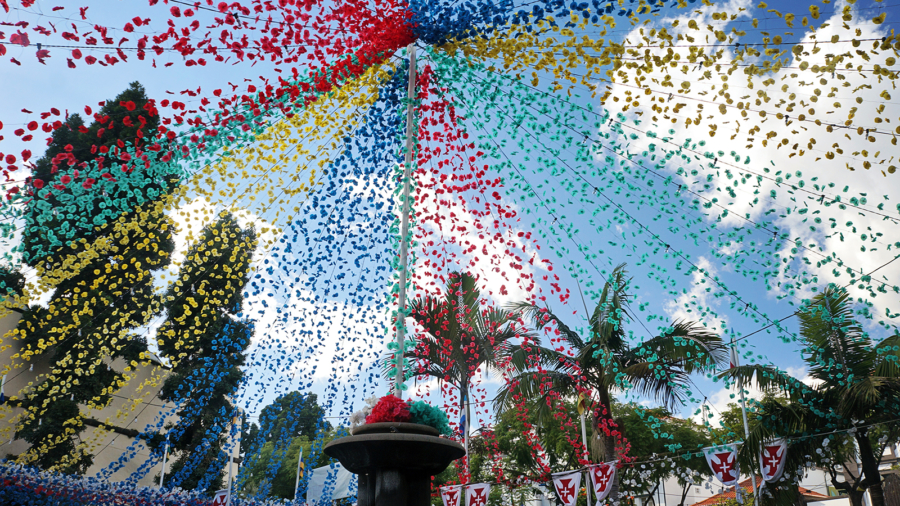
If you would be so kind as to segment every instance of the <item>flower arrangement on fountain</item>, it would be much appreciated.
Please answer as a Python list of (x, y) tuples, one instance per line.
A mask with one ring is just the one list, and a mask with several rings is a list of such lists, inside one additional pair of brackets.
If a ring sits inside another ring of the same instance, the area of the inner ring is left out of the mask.
[(416, 401), (412, 402), (403, 400), (392, 394), (379, 398), (373, 396), (365, 400), (366, 406), (351, 415), (351, 429), (364, 424), (392, 422), (422, 424), (435, 428), (442, 435), (449, 436), (453, 433), (449, 425), (448, 415), (442, 410), (423, 401)]

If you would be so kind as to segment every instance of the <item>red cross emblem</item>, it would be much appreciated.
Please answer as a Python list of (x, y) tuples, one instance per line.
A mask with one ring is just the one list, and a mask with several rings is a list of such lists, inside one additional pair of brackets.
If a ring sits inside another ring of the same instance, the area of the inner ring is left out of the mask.
[(561, 499), (564, 503), (568, 503), (574, 497), (575, 493), (574, 486), (574, 480), (570, 478), (564, 478), (559, 480), (556, 484), (557, 491)]
[(735, 469), (735, 461), (736, 454), (733, 452), (725, 452), (721, 453), (716, 453), (711, 463), (712, 470), (719, 476), (722, 482), (728, 482), (733, 481), (736, 479), (733, 473)]
[(596, 492), (601, 493), (605, 492), (609, 485), (610, 479), (614, 468), (610, 465), (601, 465), (592, 468), (592, 472), (594, 473), (594, 479), (598, 489)]
[(446, 504), (458, 505), (458, 501), (459, 489), (453, 489), (449, 490), (443, 490), (444, 497)]
[(471, 498), (471, 504), (468, 506), (486, 506), (487, 502), (487, 492), (486, 488), (482, 487), (483, 488), (475, 488), (472, 493)]
[(764, 446), (763, 465), (766, 478), (770, 478), (777, 473), (785, 456), (783, 445), (773, 445), (771, 446)]
[(224, 506), (227, 504), (228, 494), (228, 490), (218, 490), (215, 495), (211, 506)]

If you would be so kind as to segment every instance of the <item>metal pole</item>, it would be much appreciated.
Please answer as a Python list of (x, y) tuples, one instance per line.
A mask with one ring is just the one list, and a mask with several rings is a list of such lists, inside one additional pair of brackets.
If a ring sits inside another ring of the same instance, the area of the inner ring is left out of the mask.
[[(590, 452), (588, 446), (586, 432), (585, 417), (583, 412), (580, 414), (583, 444), (585, 448), (586, 457), (590, 462)], [(590, 478), (590, 469), (588, 469), (586, 476), (586, 487), (587, 506), (591, 506), (591, 490), (593, 487)]]
[[(740, 395), (740, 401), (745, 437), (745, 438), (749, 443), (750, 434), (746, 409), (746, 404), (744, 390), (742, 386), (739, 387)], [(751, 481), (753, 488), (754, 501), (758, 506), (758, 499), (757, 495), (758, 493), (755, 472), (751, 467)], [(732, 352), (733, 356), (734, 366), (738, 366), (738, 358), (734, 340), (734, 336), (732, 336), (731, 341)], [(751, 456), (751, 462), (752, 460), (752, 454)]]
[(295, 489), (294, 500), (296, 501), (299, 485), (300, 473), (302, 461), (303, 453), (303, 448), (301, 445), (298, 460), (298, 464), (296, 474)]
[(466, 421), (464, 429), (465, 452), (466, 458), (466, 474), (467, 484), (470, 477), (470, 466), (469, 443), (469, 438), (471, 422), (469, 409), (468, 390), (468, 384), (466, 390), (467, 394), (464, 403)]
[(410, 184), (412, 160), (415, 134), (414, 130), (414, 102), (416, 95), (416, 69), (415, 46), (412, 42), (408, 47), (409, 62), (408, 94), (406, 135), (407, 133), (405, 160), (402, 185), (403, 184), (400, 239), (400, 247), (399, 300), (396, 323), (397, 363), (394, 392), (397, 397), (402, 398), (401, 386), (404, 378), (404, 369), (403, 364), (405, 349), (405, 336), (406, 290), (409, 218), (410, 210)]
[(167, 455), (169, 443), (169, 437), (167, 432), (166, 436), (166, 440), (164, 450), (164, 454), (162, 464), (162, 471), (160, 477), (159, 483), (159, 487), (161, 490), (163, 486), (165, 473), (166, 471)]
[[(233, 478), (233, 464), (234, 460), (233, 449), (229, 456), (228, 478), (227, 497), (226, 506), (231, 506)], [(236, 446), (239, 454), (239, 448), (241, 437), (240, 416), (239, 414), (233, 418), (233, 424), (238, 426), (237, 435), (237, 442)], [(237, 409), (240, 414), (240, 408)]]

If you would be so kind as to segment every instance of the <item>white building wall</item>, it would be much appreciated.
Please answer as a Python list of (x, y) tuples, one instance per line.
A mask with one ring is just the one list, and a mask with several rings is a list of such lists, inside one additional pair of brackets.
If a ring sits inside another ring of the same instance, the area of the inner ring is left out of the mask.
[[(81, 405), (82, 412), (85, 416), (115, 427), (143, 431), (149, 426), (176, 421), (173, 403), (163, 403), (157, 395), (168, 372), (158, 361), (149, 366), (140, 364), (130, 373), (133, 377), (126, 386), (116, 392), (110, 405), (102, 409), (93, 410)], [(14, 312), (0, 319), (0, 374), (7, 369), (7, 378), (4, 388), (5, 396), (21, 398), (28, 387), (40, 382), (43, 376), (51, 373), (47, 357), (39, 357), (30, 361), (11, 358), (22, 350), (20, 344), (10, 333), (16, 326), (20, 318), (19, 313)], [(85, 475), (91, 476), (96, 475), (123, 456), (134, 441), (131, 437), (98, 427), (86, 426), (80, 437), (94, 457), (94, 464)], [(0, 407), (0, 458), (18, 455), (28, 450), (29, 444), (23, 440), (15, 438), (14, 426), (15, 420), (24, 410), (6, 404)], [(133, 450), (137, 450), (135, 456), (127, 461), (124, 466), (110, 477), (110, 481), (123, 481), (145, 463), (150, 452), (140, 441)], [(138, 484), (143, 486), (152, 485), (161, 470), (161, 464), (157, 464)], [(116, 359), (112, 364), (115, 370), (123, 371), (127, 365), (123, 359)]]

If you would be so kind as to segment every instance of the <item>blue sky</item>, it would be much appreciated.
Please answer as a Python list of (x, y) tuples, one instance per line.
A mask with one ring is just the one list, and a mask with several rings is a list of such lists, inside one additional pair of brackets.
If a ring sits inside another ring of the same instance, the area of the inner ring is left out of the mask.
[[(535, 230), (549, 231), (565, 224), (580, 230), (570, 239), (566, 236), (559, 245), (545, 244), (541, 255), (554, 261), (562, 286), (573, 294), (566, 307), (554, 300), (552, 309), (577, 326), (585, 314), (576, 283), (566, 266), (574, 264), (586, 270), (581, 276), (601, 285), (603, 274), (619, 263), (627, 262), (635, 280), (635, 312), (643, 321), (630, 326), (638, 339), (666, 324), (659, 318), (694, 318), (707, 307), (714, 310), (701, 318), (707, 325), (743, 336), (765, 325), (760, 316), (747, 318), (730, 297), (717, 297), (712, 282), (677, 270), (676, 250), (721, 278), (723, 284), (772, 320), (792, 314), (803, 293), (778, 301), (778, 290), (767, 290), (764, 282), (747, 278), (712, 255), (706, 240), (695, 244), (685, 238), (685, 228), (676, 233), (656, 220), (661, 210), (653, 207), (651, 198), (641, 207), (625, 199), (621, 203), (630, 216), (671, 245), (671, 251), (644, 245), (649, 235), (629, 219), (601, 232), (588, 218), (603, 199), (566, 198), (561, 189), (566, 176), (555, 179), (535, 172), (531, 184), (536, 184), (541, 176), (559, 190), (554, 205), (563, 223), (546, 219)], [(266, 276), (266, 288), (247, 310), (248, 314), (269, 313), (258, 326), (259, 352), (247, 397), (255, 400), (246, 407), (254, 412), (279, 393), (307, 385), (329, 401), (331, 415), (345, 415), (360, 406), (363, 396), (386, 393), (386, 385), (372, 377), (371, 359), (378, 355), (386, 319), (385, 311), (373, 300), (361, 305), (341, 303), (340, 297), (363, 300), (343, 289), (329, 294), (323, 312), (315, 314), (316, 294), (306, 293), (292, 301), (284, 278)], [(21, 109), (39, 112), (55, 107), (73, 112), (115, 96), (132, 81), (139, 80), (153, 99), (173, 98), (169, 93), (199, 86), (206, 97), (215, 89), (261, 76), (273, 79), (276, 74), (268, 64), (211, 65), (204, 67), (164, 66), (162, 57), (153, 69), (149, 60), (106, 67), (80, 65), (75, 69), (66, 68), (63, 53), (54, 53), (45, 66), (38, 63), (28, 49), (10, 47), (7, 56), (23, 62), (19, 67), (4, 61), (0, 79), (0, 117), (4, 125), (0, 151), (17, 152), (22, 149), (10, 132), (32, 118)], [(876, 170), (850, 172), (840, 163), (814, 162), (812, 157), (789, 159), (780, 151), (758, 147), (747, 149), (740, 142), (728, 140), (724, 133), (711, 140), (702, 128), (684, 130), (679, 127), (672, 140), (707, 141), (706, 150), (736, 151), (741, 157), (750, 156), (754, 170), (804, 171), (804, 177), (819, 176), (822, 181), (834, 181), (839, 189), (849, 185), (848, 194), (888, 195), (887, 208), (892, 210), (900, 197), (899, 175), (884, 178)], [(109, 0), (92, 2), (87, 20), (118, 27), (135, 15), (153, 18), (147, 32), (159, 32), (168, 16), (164, 6), (150, 7), (143, 2)], [(803, 363), (796, 344), (784, 342), (773, 333), (763, 332), (741, 342), (746, 359), (772, 363), (802, 376)], [(748, 31), (742, 43), (760, 42), (764, 30), (783, 31), (783, 21), (747, 2), (733, 1), (722, 5), (722, 10), (739, 14), (744, 7), (761, 20), (758, 28), (751, 28), (749, 17), (739, 17), (731, 26)], [(807, 235), (802, 240), (818, 242), (826, 251), (839, 253), (849, 264), (869, 270), (891, 256), (884, 247), (876, 253), (858, 254), (859, 247), (849, 235), (845, 243)], [(7, 21), (64, 22), (51, 16), (74, 15), (69, 9), (53, 13), (48, 2), (38, 2), (28, 13), (16, 9), (7, 16)], [(730, 397), (721, 385), (707, 378), (697, 377), (696, 398), (709, 397), (722, 409)], [(880, 33), (892, 25), (897, 5), (860, 2), (855, 5), (869, 18), (881, 8), (888, 12), (887, 22), (879, 27), (869, 24), (862, 27), (867, 33)], [(833, 208), (827, 211), (842, 222), (852, 220), (890, 235), (895, 226), (869, 217), (850, 216)], [(633, 187), (632, 196), (650, 190), (647, 180), (621, 169), (611, 169), (602, 177), (611, 178), (618, 174)], [(529, 216), (542, 216), (542, 205), (532, 198), (516, 204), (524, 216), (517, 230), (529, 230)], [(327, 258), (320, 261), (320, 277), (333, 281), (336, 269), (353, 268)], [(771, 2), (768, 8), (804, 12), (813, 2)], [(365, 352), (362, 372), (332, 357)], [(877, 311), (897, 310), (896, 296), (882, 294), (875, 301)], [(595, 251), (604, 250), (592, 266), (576, 250), (576, 245)], [(598, 101), (583, 93), (574, 103), (592, 106), (599, 114), (605, 113)], [(784, 230), (800, 234), (803, 224), (788, 218), (779, 221)], [(900, 266), (893, 264), (881, 273), (896, 284), (900, 278)], [(783, 193), (771, 207), (802, 205)], [(632, 28), (621, 23), (612, 36), (624, 41)], [(669, 127), (655, 126), (643, 116), (641, 129), (665, 132)], [(497, 378), (483, 380), (489, 396), (497, 386)], [(349, 334), (362, 341), (351, 343), (341, 330), (348, 326), (355, 328)], [(723, 233), (740, 224), (729, 220), (717, 230)], [(659, 171), (677, 178), (675, 165), (665, 167)], [(306, 334), (299, 329), (304, 324), (323, 327)], [(670, 278), (675, 284), (665, 289), (655, 280)], [(364, 240), (365, 227), (347, 235)], [(570, 248), (557, 258), (550, 246)], [(648, 141), (639, 138), (630, 149), (635, 152)], [(885, 142), (881, 149), (892, 155), (897, 148)], [(270, 318), (272, 307), (280, 307), (285, 314)], [(688, 415), (699, 407), (695, 404), (686, 406), (681, 414)], [(492, 282), (489, 266), (476, 266)], [(743, 194), (733, 201), (736, 208), (745, 205)], [(792, 332), (798, 331), (795, 319), (785, 322)], [(807, 35), (799, 25), (794, 32), (799, 39)], [(388, 199), (386, 191), (373, 192), (375, 198)], [(732, 128), (723, 121), (737, 121), (741, 118), (723, 118), (722, 129)], [(260, 306), (269, 291), (271, 307)], [(822, 18), (828, 18), (831, 9), (822, 5)], [(870, 326), (873, 335), (885, 335), (877, 326)], [(698, 302), (689, 314), (684, 307), (694, 301)], [(369, 379), (365, 387), (353, 392), (362, 380)], [(693, 178), (683, 177), (685, 185), (706, 175)], [(888, 102), (887, 107), (899, 113), (897, 104)], [(184, 102), (201, 100), (177, 95)], [(674, 301), (670, 289), (682, 294)], [(299, 360), (292, 370), (284, 364)], [(752, 210), (759, 218), (765, 208)], [(609, 217), (600, 213), (597, 224)], [(821, 281), (829, 281), (826, 268)], [(718, 182), (724, 174), (711, 175)], [(309, 342), (311, 335), (323, 342)], [(281, 338), (285, 349), (277, 349)], [(534, 268), (536, 276), (546, 274)], [(499, 304), (511, 300), (497, 298)], [(613, 140), (623, 135), (616, 131)], [(709, 241), (718, 244), (719, 236)]]

